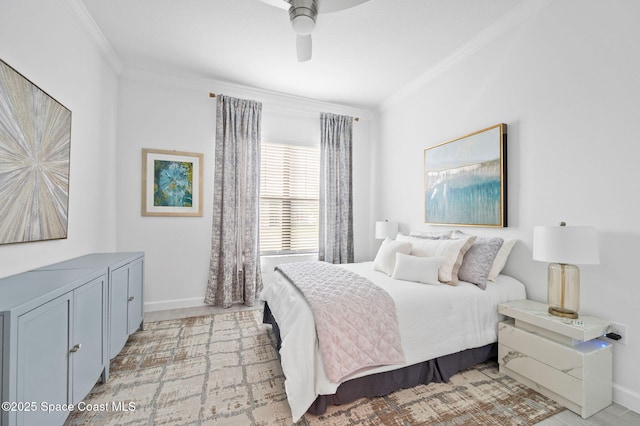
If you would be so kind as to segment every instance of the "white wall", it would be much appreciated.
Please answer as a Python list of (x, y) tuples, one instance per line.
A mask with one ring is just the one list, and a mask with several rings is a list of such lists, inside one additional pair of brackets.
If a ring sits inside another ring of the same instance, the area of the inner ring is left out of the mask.
[(3, 0), (0, 9), (0, 58), (72, 111), (68, 239), (61, 240), (0, 245), (0, 276), (7, 276), (40, 266), (92, 252), (115, 250), (115, 143), (117, 120), (117, 76), (63, 0)]
[[(232, 96), (257, 100), (263, 102), (262, 133), (264, 140), (315, 142), (319, 144), (320, 136), (319, 112), (324, 111), (360, 116), (361, 120), (354, 124), (354, 213), (356, 258), (363, 261), (369, 257), (370, 231), (371, 227), (369, 190), (371, 147), (368, 112), (210, 81), (182, 78), (143, 71), (128, 70), (123, 73), (120, 83), (119, 105), (117, 246), (119, 251), (140, 250), (146, 252), (145, 310), (149, 311), (180, 307), (202, 306), (207, 283), (209, 263), (212, 216), (216, 100), (209, 97), (209, 91)], [(141, 196), (140, 180), (142, 147), (204, 153), (204, 217), (143, 217), (140, 212)]]
[(402, 230), (425, 228), (423, 216), (423, 149), (501, 122), (508, 123), (508, 181), (509, 227), (505, 229), (469, 228), (464, 231), (484, 235), (496, 235), (519, 239), (505, 271), (525, 282), (529, 298), (546, 302), (546, 264), (531, 260), (532, 229), (536, 225), (553, 225), (564, 219), (569, 225), (595, 225), (598, 229), (601, 264), (581, 267), (582, 281), (581, 313), (605, 318), (628, 326), (628, 346), (614, 345), (614, 401), (640, 412), (640, 366), (637, 361), (640, 350), (640, 287), (634, 272), (640, 241), (638, 182), (640, 177), (637, 124), (640, 113), (640, 51), (637, 46), (640, 34), (637, 18), (640, 14), (640, 3), (634, 0), (597, 1), (563, 0), (550, 3), (515, 26), (502, 25), (503, 32), (485, 40), (474, 40), (468, 46), (467, 53), (444, 64), (440, 72), (427, 75), (409, 90), (380, 105), (378, 128), (380, 134), (375, 156), (379, 173), (375, 183), (379, 190), (374, 202), (378, 216), (400, 221)]

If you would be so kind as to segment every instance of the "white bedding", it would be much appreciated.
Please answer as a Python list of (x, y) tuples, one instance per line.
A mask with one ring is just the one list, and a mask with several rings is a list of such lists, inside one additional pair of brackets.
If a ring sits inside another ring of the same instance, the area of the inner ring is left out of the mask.
[[(403, 349), (406, 359), (405, 364), (380, 367), (356, 374), (348, 379), (396, 369), (467, 349), (483, 346), (497, 341), (497, 324), (501, 319), (497, 307), (499, 303), (526, 298), (524, 285), (512, 277), (501, 275), (493, 282), (488, 282), (485, 291), (467, 282), (461, 282), (456, 286), (442, 284), (434, 285), (396, 280), (378, 271), (373, 271), (372, 261), (342, 266), (367, 278), (388, 292), (395, 302)], [(266, 301), (279, 327), (282, 341), (280, 352), (282, 366), (285, 377), (285, 388), (294, 421), (299, 420), (318, 395), (334, 394), (340, 383), (331, 383), (325, 373), (316, 337), (315, 324), (310, 309), (301, 293), (283, 276), (276, 271), (274, 281), (265, 285), (260, 297)]]

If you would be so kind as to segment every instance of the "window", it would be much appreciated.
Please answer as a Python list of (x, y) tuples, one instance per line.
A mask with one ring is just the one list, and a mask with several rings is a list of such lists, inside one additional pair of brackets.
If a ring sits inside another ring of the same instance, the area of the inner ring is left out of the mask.
[(319, 147), (279, 143), (269, 143), (263, 142), (261, 150), (260, 203), (260, 249), (262, 255), (312, 253), (318, 251), (319, 193)]

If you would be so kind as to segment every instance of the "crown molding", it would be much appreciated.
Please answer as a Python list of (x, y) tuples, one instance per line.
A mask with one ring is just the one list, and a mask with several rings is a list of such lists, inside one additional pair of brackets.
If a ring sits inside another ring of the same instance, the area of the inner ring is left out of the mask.
[(117, 76), (119, 76), (123, 70), (124, 66), (121, 60), (91, 15), (86, 8), (84, 4), (81, 0), (63, 0), (63, 1), (89, 38), (93, 43)]
[(209, 96), (209, 92), (243, 98), (249, 98), (263, 103), (264, 110), (295, 116), (306, 117), (312, 116), (316, 117), (319, 112), (328, 112), (353, 116), (365, 120), (370, 119), (373, 111), (340, 104), (325, 102), (299, 96), (231, 83), (213, 79), (191, 76), (180, 75), (140, 69), (125, 68), (120, 77), (128, 80), (146, 82), (172, 87), (203, 92), (203, 96)]
[(536, 14), (542, 9), (555, 0), (526, 0), (511, 10), (475, 36), (441, 61), (379, 104), (376, 110), (383, 111), (412, 95), (416, 91), (443, 74), (456, 65), (472, 55), (512, 29)]

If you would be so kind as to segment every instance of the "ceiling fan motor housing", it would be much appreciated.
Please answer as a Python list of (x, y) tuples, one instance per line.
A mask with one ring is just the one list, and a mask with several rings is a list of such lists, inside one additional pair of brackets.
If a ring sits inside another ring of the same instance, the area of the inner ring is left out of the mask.
[(317, 5), (317, 0), (290, 0), (291, 7), (289, 9), (290, 21), (295, 32), (300, 35), (309, 35), (313, 30), (318, 12)]

